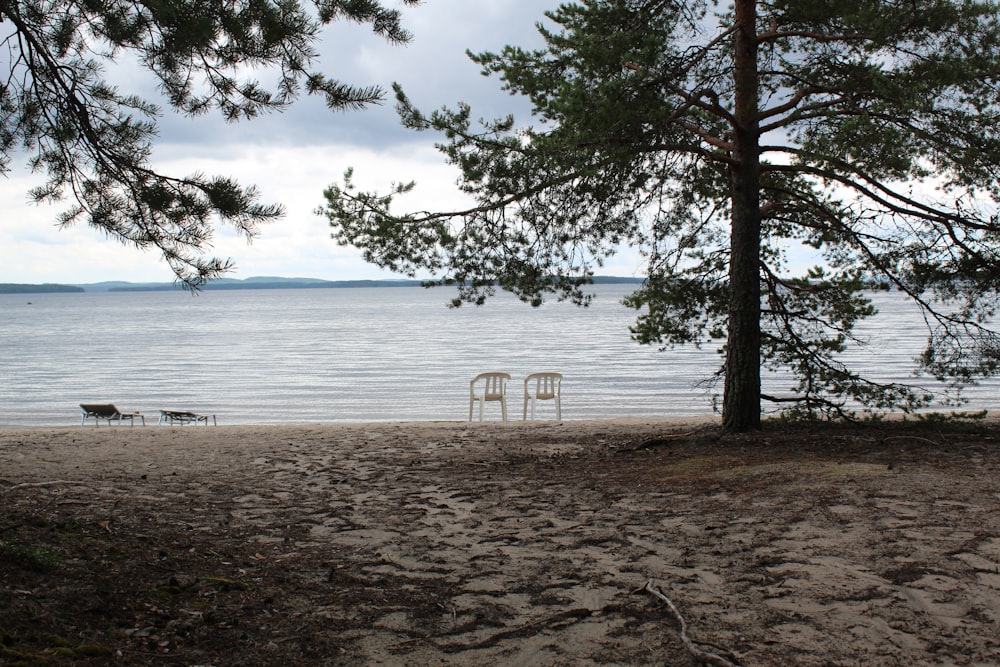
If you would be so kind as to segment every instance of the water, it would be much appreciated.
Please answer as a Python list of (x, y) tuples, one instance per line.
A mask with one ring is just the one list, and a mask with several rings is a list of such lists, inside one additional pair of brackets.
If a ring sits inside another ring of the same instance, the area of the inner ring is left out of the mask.
[[(468, 382), (477, 372), (500, 369), (513, 374), (508, 401), (511, 414), (520, 419), (523, 377), (532, 371), (553, 370), (563, 372), (563, 419), (593, 419), (627, 416), (688, 416), (712, 413), (714, 390), (698, 386), (719, 367), (714, 346), (661, 351), (632, 342), (627, 331), (636, 314), (619, 303), (632, 285), (600, 285), (593, 305), (585, 310), (566, 303), (549, 303), (536, 310), (504, 294), (482, 307), (446, 308), (451, 290), (409, 287), (282, 290), (210, 291), (195, 297), (179, 292), (0, 295), (0, 426), (78, 425), (80, 403), (116, 403), (123, 411), (140, 410), (154, 423), (161, 408), (216, 414), (221, 424), (423, 420), (465, 420), (468, 415)], [(865, 361), (886, 379), (907, 379), (924, 339), (917, 317), (887, 295), (876, 295), (884, 315), (868, 327), (874, 351)], [(993, 381), (972, 391), (972, 407), (990, 407), (998, 385)], [(540, 418), (555, 414), (550, 401), (538, 405)], [(790, 384), (779, 377), (767, 381), (779, 390)], [(498, 418), (498, 405), (487, 404), (487, 418)]]

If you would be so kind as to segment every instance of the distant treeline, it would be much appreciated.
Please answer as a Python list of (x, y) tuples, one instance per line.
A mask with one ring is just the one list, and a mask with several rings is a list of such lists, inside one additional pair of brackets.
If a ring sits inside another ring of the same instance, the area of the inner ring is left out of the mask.
[[(209, 282), (200, 288), (204, 290), (293, 289), (330, 288), (401, 287), (418, 286), (422, 284), (420, 280), (341, 280), (333, 281), (314, 279), (253, 277), (245, 279), (221, 279)], [(65, 285), (47, 284), (40, 285), (24, 284), (0, 284), (0, 293), (24, 293), (87, 292), (128, 292), (180, 290), (184, 288), (176, 283), (133, 283), (116, 281), (75, 285)], [(641, 283), (643, 279), (611, 276), (598, 276), (593, 279), (593, 284)]]
[(77, 293), (86, 291), (83, 287), (70, 285), (50, 284), (16, 284), (0, 283), (0, 294), (66, 293)]
[[(277, 278), (273, 279), (248, 278), (244, 280), (222, 279), (212, 281), (200, 287), (204, 290), (296, 289), (329, 288), (367, 288), (390, 287), (416, 287), (424, 284), (419, 280), (343, 280), (331, 281), (312, 279)], [(120, 284), (105, 287), (103, 291), (121, 292), (178, 290), (184, 288), (176, 283), (166, 283), (162, 284)], [(594, 277), (593, 284), (640, 283), (642, 279), (617, 277)]]
[[(423, 283), (419, 280), (327, 280), (303, 278), (252, 277), (244, 279), (218, 279), (203, 285), (201, 290), (303, 289), (322, 288), (415, 287)], [(62, 284), (24, 284), (0, 283), (0, 294), (111, 292), (172, 291), (184, 289), (177, 283), (132, 283), (121, 281), (111, 281), (96, 283), (68, 285)], [(592, 280), (592, 284), (640, 284), (644, 279), (633, 277), (595, 276)], [(888, 290), (892, 287), (887, 283), (872, 280), (867, 289), (880, 290)]]
[[(384, 281), (368, 280), (329, 281), (309, 279), (279, 279), (271, 280), (249, 279), (243, 280), (221, 279), (204, 284), (199, 288), (206, 291), (219, 290), (297, 289), (328, 288), (387, 287), (410, 286), (419, 286), (421, 281), (411, 280), (388, 280)], [(176, 283), (164, 283), (160, 284), (121, 284), (107, 287), (102, 291), (119, 292), (152, 291), (167, 291), (180, 290), (184, 287)]]

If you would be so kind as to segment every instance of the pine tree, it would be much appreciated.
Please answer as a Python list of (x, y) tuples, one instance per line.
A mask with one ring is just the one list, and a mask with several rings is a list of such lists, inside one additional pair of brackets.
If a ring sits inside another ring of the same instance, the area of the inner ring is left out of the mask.
[[(350, 176), (326, 192), (325, 212), (339, 241), (362, 247), (369, 261), (410, 275), (429, 270), (437, 283), (458, 284), (457, 302), (481, 303), (498, 286), (537, 304), (547, 292), (586, 303), (585, 285), (603, 261), (624, 246), (639, 249), (648, 263), (644, 285), (626, 300), (640, 312), (632, 333), (639, 342), (665, 346), (723, 341), (723, 425), (732, 432), (757, 428), (767, 408), (848, 417), (856, 407), (911, 410), (928, 404), (932, 395), (907, 383), (876, 382), (845, 366), (838, 354), (855, 339), (854, 325), (875, 312), (864, 291), (876, 283), (900, 291), (921, 307), (930, 333), (920, 366), (952, 389), (998, 370), (998, 338), (985, 323), (996, 314), (1000, 260), (997, 212), (1000, 195), (1000, 9), (995, 2), (932, 0), (736, 0), (734, 4), (667, 0), (588, 0), (548, 13), (556, 28), (539, 26), (547, 47), (530, 52), (515, 46), (471, 57), (513, 93), (528, 96), (534, 108), (534, 126), (520, 126), (511, 117), (475, 124), (468, 104), (424, 115), (397, 89), (401, 119), (409, 127), (443, 133), (442, 152), (461, 172), (459, 187), (475, 201), (466, 211), (396, 213), (394, 201), (415, 185), (403, 182), (384, 195), (356, 191)], [(805, 275), (791, 275), (787, 252), (798, 245), (814, 249), (820, 260)], [(761, 393), (761, 369), (789, 371), (794, 379), (787, 394)]]

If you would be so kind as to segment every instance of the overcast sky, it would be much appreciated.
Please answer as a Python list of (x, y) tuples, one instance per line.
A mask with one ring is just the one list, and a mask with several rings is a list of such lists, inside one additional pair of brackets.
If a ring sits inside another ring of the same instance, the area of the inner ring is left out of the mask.
[[(191, 119), (163, 117), (153, 158), (157, 169), (178, 176), (198, 172), (236, 177), (243, 185), (256, 184), (265, 202), (280, 202), (288, 210), (285, 219), (266, 226), (250, 246), (223, 226), (216, 233), (211, 254), (231, 258), (237, 267), (231, 277), (272, 276), (350, 279), (391, 277), (363, 261), (356, 250), (339, 247), (331, 240), (328, 221), (313, 212), (323, 202), (322, 189), (338, 181), (346, 168), (355, 167), (355, 180), (361, 188), (385, 190), (392, 181), (417, 180), (417, 191), (405, 200), (407, 208), (441, 208), (460, 201), (455, 184), (456, 174), (433, 147), (436, 136), (408, 131), (400, 126), (391, 99), (383, 106), (360, 112), (330, 112), (319, 98), (303, 98), (289, 112), (229, 126), (213, 115)], [(498, 50), (507, 44), (531, 47), (542, 44), (535, 25), (546, 20), (542, 12), (559, 6), (558, 0), (428, 0), (420, 6), (404, 9), (405, 24), (415, 37), (408, 46), (392, 46), (371, 35), (365, 26), (338, 22), (323, 34), (321, 70), (355, 85), (378, 84), (388, 91), (395, 80), (422, 109), (430, 110), (469, 101), (476, 117), (493, 117), (512, 112), (527, 121), (529, 106), (503, 92), (497, 79), (483, 77), (464, 51)], [(174, 276), (158, 254), (125, 246), (84, 225), (58, 231), (53, 223), (62, 207), (28, 204), (27, 190), (42, 179), (27, 173), (23, 159), (12, 162), (12, 171), (0, 180), (0, 282), (85, 283), (107, 280), (172, 281)], [(635, 258), (624, 258), (601, 273), (634, 276), (641, 268)], [(129, 82), (118, 81), (125, 91)]]

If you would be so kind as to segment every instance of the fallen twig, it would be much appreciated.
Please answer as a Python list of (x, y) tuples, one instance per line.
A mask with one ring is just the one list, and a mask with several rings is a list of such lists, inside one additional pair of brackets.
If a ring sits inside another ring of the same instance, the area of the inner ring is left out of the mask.
[(936, 447), (940, 447), (942, 443), (924, 437), (912, 435), (897, 435), (883, 438), (882, 441), (883, 444), (893, 440), (898, 440), (907, 439), (920, 441)]
[(697, 661), (719, 667), (739, 667), (737, 663), (733, 662), (718, 654), (705, 651), (697, 647), (695, 643), (687, 634), (687, 625), (683, 617), (672, 600), (655, 587), (653, 580), (649, 580), (643, 589), (661, 600), (666, 604), (680, 624), (680, 637), (686, 648)]
[(4, 494), (17, 490), (25, 488), (40, 488), (50, 486), (64, 485), (71, 486), (81, 486), (85, 487), (88, 486), (78, 481), (62, 480), (54, 480), (50, 481), (29, 483), (19, 483), (2, 490)]
[(465, 651), (480, 650), (494, 646), (503, 640), (521, 638), (532, 635), (540, 628), (551, 629), (571, 625), (592, 616), (593, 610), (582, 608), (576, 608), (563, 611), (557, 613), (517, 627), (502, 631), (476, 642), (467, 644), (460, 643), (448, 644), (439, 644), (426, 637), (426, 640), (440, 650), (446, 653), (455, 653)]

